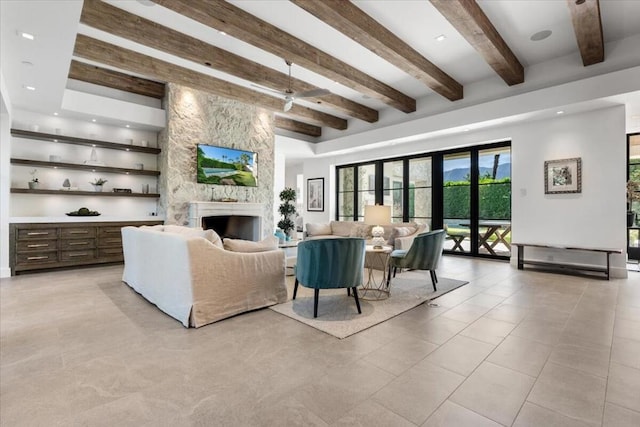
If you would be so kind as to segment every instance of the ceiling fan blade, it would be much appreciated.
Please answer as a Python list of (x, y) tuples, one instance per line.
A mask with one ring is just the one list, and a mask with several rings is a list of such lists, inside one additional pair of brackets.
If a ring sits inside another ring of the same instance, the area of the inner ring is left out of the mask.
[(288, 112), (293, 107), (294, 99), (292, 98), (287, 98), (285, 103), (283, 111), (286, 112)]
[(287, 96), (288, 94), (285, 92), (276, 90), (262, 86), (254, 84), (250, 84), (250, 86), (266, 91), (283, 96)]
[(325, 89), (314, 89), (312, 90), (311, 90), (299, 92), (294, 93), (293, 96), (297, 98), (318, 97), (327, 95), (331, 93), (329, 90)]

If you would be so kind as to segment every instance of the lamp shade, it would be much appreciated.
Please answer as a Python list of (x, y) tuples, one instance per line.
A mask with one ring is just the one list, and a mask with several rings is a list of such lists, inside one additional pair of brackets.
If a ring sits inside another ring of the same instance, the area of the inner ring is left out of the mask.
[(365, 205), (364, 221), (366, 225), (376, 225), (391, 224), (391, 206), (379, 205)]

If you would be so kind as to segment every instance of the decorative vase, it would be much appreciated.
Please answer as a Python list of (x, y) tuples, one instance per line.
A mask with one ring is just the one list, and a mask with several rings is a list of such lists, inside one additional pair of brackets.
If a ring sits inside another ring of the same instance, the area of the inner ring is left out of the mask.
[(28, 184), (29, 189), (33, 189), (32, 190), (40, 188), (39, 187), (39, 182), (30, 181)]
[(627, 214), (627, 227), (631, 227), (634, 225), (635, 221), (635, 216), (636, 216), (635, 212), (631, 211), (628, 211)]
[(97, 185), (93, 184), (94, 190), (96, 192), (102, 192), (103, 188), (103, 186), (101, 185)]
[(283, 243), (286, 239), (286, 237), (284, 233), (281, 229), (276, 229), (275, 233), (273, 234), (279, 239), (279, 243)]

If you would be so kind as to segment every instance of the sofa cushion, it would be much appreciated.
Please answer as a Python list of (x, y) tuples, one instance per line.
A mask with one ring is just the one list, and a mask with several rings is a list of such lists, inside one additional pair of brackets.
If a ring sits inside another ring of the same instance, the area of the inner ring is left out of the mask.
[(403, 227), (394, 227), (387, 242), (388, 245), (394, 245), (396, 238), (409, 236), (413, 234), (417, 231), (417, 227), (411, 227), (405, 226)]
[(353, 228), (357, 226), (362, 223), (346, 221), (331, 221), (330, 225), (331, 227), (331, 234), (338, 236), (345, 237), (349, 237)]
[(268, 236), (258, 242), (239, 239), (224, 238), (224, 249), (235, 252), (263, 252), (277, 249), (279, 240), (276, 236)]
[(327, 223), (307, 223), (306, 226), (307, 234), (308, 236), (327, 235), (331, 235), (332, 233), (331, 225)]
[(359, 224), (352, 227), (349, 237), (356, 237), (361, 238), (368, 239), (372, 237), (372, 231), (373, 225)]
[(204, 238), (219, 248), (223, 248), (223, 244), (220, 237), (214, 230), (210, 229), (204, 230), (197, 228), (192, 228), (183, 226), (173, 225), (165, 225), (163, 231), (187, 236), (200, 237)]

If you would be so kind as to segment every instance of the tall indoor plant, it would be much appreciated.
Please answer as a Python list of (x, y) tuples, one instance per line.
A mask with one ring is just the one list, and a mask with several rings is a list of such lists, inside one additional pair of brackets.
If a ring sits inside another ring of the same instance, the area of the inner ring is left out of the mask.
[(278, 195), (282, 203), (279, 207), (279, 212), (282, 216), (282, 218), (277, 225), (279, 229), (283, 230), (286, 236), (292, 237), (295, 226), (294, 222), (292, 218), (296, 212), (295, 204), (291, 203), (296, 201), (296, 191), (287, 187)]

